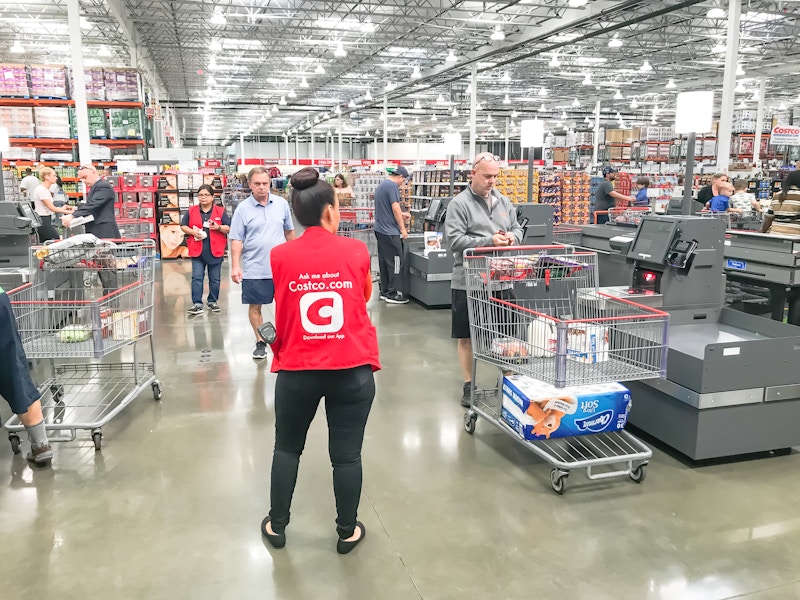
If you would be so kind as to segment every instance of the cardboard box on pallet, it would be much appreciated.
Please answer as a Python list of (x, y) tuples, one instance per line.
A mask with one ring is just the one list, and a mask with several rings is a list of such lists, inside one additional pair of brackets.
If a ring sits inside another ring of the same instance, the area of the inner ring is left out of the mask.
[(503, 378), (502, 418), (525, 440), (539, 440), (617, 431), (625, 427), (631, 404), (630, 391), (619, 383), (611, 383), (559, 388), (523, 375), (511, 375)]

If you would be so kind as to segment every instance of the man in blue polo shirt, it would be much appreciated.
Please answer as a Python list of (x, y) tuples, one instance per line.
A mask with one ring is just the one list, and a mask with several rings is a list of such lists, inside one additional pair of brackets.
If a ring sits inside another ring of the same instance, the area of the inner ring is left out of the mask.
[(249, 304), (249, 319), (256, 337), (256, 345), (252, 355), (254, 359), (266, 359), (266, 343), (258, 333), (258, 327), (263, 324), (262, 305), (272, 303), (274, 297), (270, 253), (273, 247), (295, 238), (294, 228), (288, 203), (284, 198), (270, 194), (271, 177), (264, 167), (255, 167), (249, 173), (248, 178), (251, 195), (239, 204), (233, 216), (228, 237), (231, 241), (231, 279), (236, 283), (242, 283), (242, 304)]
[(390, 304), (403, 304), (409, 301), (399, 290), (401, 279), (401, 267), (403, 251), (402, 243), (408, 236), (400, 206), (400, 199), (399, 188), (409, 177), (408, 171), (403, 166), (399, 166), (389, 173), (389, 177), (377, 187), (374, 194), (375, 204), (375, 221), (374, 228), (377, 244), (380, 275), (380, 298)]

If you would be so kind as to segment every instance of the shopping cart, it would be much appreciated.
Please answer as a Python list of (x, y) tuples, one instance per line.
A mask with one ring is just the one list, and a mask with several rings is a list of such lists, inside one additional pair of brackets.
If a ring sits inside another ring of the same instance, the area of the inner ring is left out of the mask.
[(554, 243), (575, 246), (581, 245), (582, 237), (582, 229), (562, 224), (557, 224), (553, 226), (553, 239)]
[(143, 219), (125, 219), (119, 218), (116, 220), (120, 233), (120, 238), (128, 240), (142, 240), (151, 239), (152, 229), (152, 225), (150, 221)]
[(725, 230), (730, 230), (732, 221), (731, 217), (732, 213), (726, 212), (719, 212), (704, 210), (695, 214), (705, 218), (713, 218), (721, 220), (725, 225)]
[(628, 476), (639, 483), (644, 479), (652, 451), (636, 438), (623, 430), (580, 436), (529, 441), (522, 439), (503, 415), (502, 374), (520, 374), (558, 388), (657, 378), (666, 374), (668, 314), (598, 292), (597, 254), (592, 252), (579, 252), (569, 247), (540, 246), (503, 249), (493, 248), (466, 250), (464, 262), (467, 278), (467, 294), (473, 352), (472, 381), (476, 382), (478, 362), (495, 366), (501, 374), (496, 387), (482, 390), (473, 387), (470, 408), (463, 419), (466, 431), (473, 434), (478, 415), (520, 442), (552, 465), (551, 484), (555, 492), (562, 493), (570, 470), (585, 469), (588, 479)]
[(379, 273), (377, 247), (377, 240), (374, 234), (374, 208), (348, 207), (346, 208), (340, 208), (340, 220), (337, 235), (362, 240), (367, 246), (369, 251), (373, 281), (377, 280)]
[(731, 228), (734, 229), (752, 231), (760, 231), (763, 223), (762, 220), (762, 214), (755, 211), (748, 211), (746, 212), (738, 213), (730, 212)]
[[(155, 245), (152, 240), (107, 242), (85, 234), (47, 246), (32, 248), (31, 263), (32, 281), (8, 293), (28, 360), (44, 359), (50, 363), (49, 376), (40, 385), (46, 430), (65, 433), (51, 438), (55, 441), (70, 441), (76, 438), (77, 430), (90, 430), (96, 451), (101, 448), (102, 428), (146, 388), (150, 387), (156, 401), (161, 399), (162, 389), (155, 372), (155, 354), (152, 340), (154, 292)], [(13, 452), (19, 452), (21, 424), (16, 416), (5, 422)], [(137, 355), (138, 341), (148, 339), (150, 347), (149, 360), (140, 361)], [(100, 359), (119, 351), (118, 362), (106, 363)]]
[(643, 216), (649, 215), (651, 211), (649, 207), (613, 207), (608, 210), (608, 223), (613, 225), (630, 226), (638, 227)]

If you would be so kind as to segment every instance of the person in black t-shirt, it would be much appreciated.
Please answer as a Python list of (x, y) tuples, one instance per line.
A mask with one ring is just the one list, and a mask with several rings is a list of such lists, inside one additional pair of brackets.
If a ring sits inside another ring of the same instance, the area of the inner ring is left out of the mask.
[(618, 192), (614, 191), (613, 182), (616, 178), (617, 170), (613, 167), (609, 166), (602, 169), (603, 181), (598, 184), (595, 197), (594, 212), (601, 212), (604, 214), (595, 214), (595, 222), (598, 224), (604, 224), (608, 222), (608, 215), (606, 211), (615, 206), (616, 200), (626, 201), (630, 201), (631, 197), (625, 195)]

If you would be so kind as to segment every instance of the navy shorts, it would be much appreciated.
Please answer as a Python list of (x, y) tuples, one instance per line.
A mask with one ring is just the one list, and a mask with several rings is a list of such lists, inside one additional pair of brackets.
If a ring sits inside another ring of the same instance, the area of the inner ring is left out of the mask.
[(255, 305), (272, 304), (274, 297), (274, 284), (272, 279), (243, 279), (242, 284), (242, 304)]
[(0, 370), (0, 394), (9, 404), (13, 412), (18, 415), (26, 413), (31, 405), (41, 397), (31, 378), (27, 360), (8, 296), (4, 293), (0, 293), (0, 362), (3, 366)]

